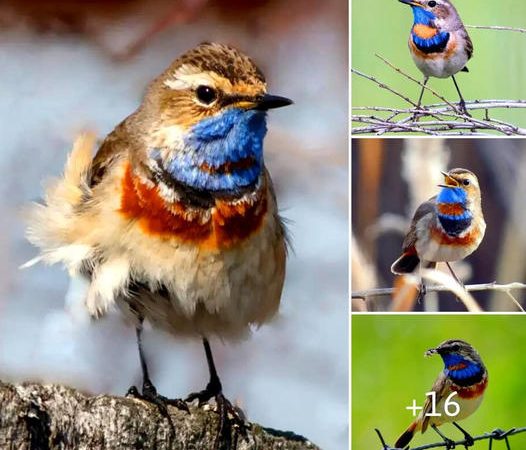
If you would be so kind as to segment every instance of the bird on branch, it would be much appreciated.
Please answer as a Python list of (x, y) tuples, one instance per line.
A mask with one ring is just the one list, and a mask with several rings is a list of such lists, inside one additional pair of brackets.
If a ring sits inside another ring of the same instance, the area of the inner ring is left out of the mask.
[[(456, 168), (443, 173), (444, 183), (439, 185), (441, 189), (438, 195), (421, 204), (417, 209), (411, 222), (410, 228), (404, 240), (402, 254), (391, 266), (392, 273), (398, 275), (412, 273), (420, 266), (427, 268), (435, 268), (438, 262), (445, 262), (453, 276), (460, 285), (463, 285), (451, 268), (449, 262), (460, 260), (466, 257), (476, 250), (484, 237), (486, 226), (481, 205), (481, 192), (476, 174), (466, 169)], [(425, 294), (425, 285), (422, 281), (419, 297), (419, 301)]]

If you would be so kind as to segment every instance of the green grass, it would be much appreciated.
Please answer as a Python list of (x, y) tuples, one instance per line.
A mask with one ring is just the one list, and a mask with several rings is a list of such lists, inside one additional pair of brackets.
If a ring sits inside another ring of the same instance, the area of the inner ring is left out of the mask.
[[(423, 358), (424, 351), (450, 338), (461, 338), (472, 344), (481, 355), (489, 371), (489, 383), (483, 403), (475, 413), (460, 423), (473, 435), (479, 435), (497, 428), (526, 427), (526, 360), (524, 353), (526, 346), (526, 316), (517, 315), (354, 315), (352, 319), (352, 450), (369, 450), (382, 448), (373, 428), (379, 428), (388, 444), (393, 445), (396, 439), (412, 420), (412, 413), (404, 408), (411, 404), (414, 398), (421, 407), (437, 375), (443, 367), (440, 357)], [(419, 433), (412, 442), (413, 446), (439, 442), (439, 438), (431, 429), (423, 435)], [(509, 438), (512, 450), (526, 449), (526, 433)], [(461, 435), (451, 424), (445, 424), (441, 428), (449, 437), (460, 439)], [(475, 445), (474, 450), (488, 448), (488, 442), (484, 441)], [(493, 445), (493, 450), (506, 449), (504, 442), (498, 442)]]
[[(395, 0), (372, 2), (365, 0), (352, 1), (352, 67), (374, 76), (405, 94), (416, 102), (419, 92), (419, 87), (391, 69), (373, 54), (378, 53), (417, 79), (423, 76), (413, 63), (407, 47), (407, 41), (412, 23), (411, 8)], [(460, 73), (456, 77), (465, 100), (484, 99), (526, 99), (526, 34), (503, 31), (467, 29), (474, 43), (474, 55), (468, 64), (470, 73)], [(473, 0), (457, 0), (455, 4), (465, 24), (474, 25), (500, 25), (526, 28), (526, 3), (522, 0), (507, 0), (482, 2)], [(363, 78), (352, 75), (352, 106), (385, 106), (408, 107), (407, 103)], [(452, 101), (457, 101), (458, 97), (451, 79), (431, 79), (429, 86)], [(526, 110), (516, 110), (492, 112), (492, 117), (511, 122), (526, 128)], [(440, 102), (427, 92), (424, 97), (424, 104)]]

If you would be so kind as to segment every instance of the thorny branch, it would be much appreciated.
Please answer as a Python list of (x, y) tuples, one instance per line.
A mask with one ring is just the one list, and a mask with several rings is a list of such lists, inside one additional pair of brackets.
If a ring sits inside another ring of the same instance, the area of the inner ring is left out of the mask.
[[(505, 441), (507, 450), (511, 450), (510, 442), (508, 438), (514, 435), (526, 432), (526, 427), (520, 428), (513, 428), (507, 431), (501, 429), (497, 429), (489, 433), (478, 436), (472, 436), (473, 441), (479, 441), (488, 440), (488, 449), (491, 450), (493, 442), (503, 440)], [(410, 448), (413, 450), (425, 450), (435, 448), (440, 448), (444, 447), (447, 448), (448, 444), (445, 442), (440, 442), (436, 443), (428, 444), (422, 446)], [(382, 444), (382, 449), (385, 450), (398, 450), (397, 449), (390, 447), (386, 444), (381, 432), (377, 429), (375, 430)], [(456, 447), (461, 446), (468, 448), (469, 441), (466, 439), (454, 442)]]
[[(497, 134), (512, 135), (526, 135), (526, 129), (507, 122), (490, 117), (490, 110), (503, 109), (519, 109), (526, 108), (526, 100), (482, 100), (466, 101), (466, 108), (467, 112), (483, 111), (483, 118), (476, 118), (462, 112), (453, 104), (437, 92), (405, 72), (381, 56), (376, 54), (379, 59), (392, 69), (439, 99), (441, 103), (418, 107), (416, 103), (405, 95), (394, 88), (372, 76), (351, 68), (351, 72), (374, 83), (380, 88), (387, 90), (410, 104), (411, 108), (404, 108), (369, 106), (353, 107), (352, 122), (365, 125), (351, 128), (354, 135), (363, 134), (405, 133), (410, 132), (444, 136), (451, 135), (493, 135)], [(511, 27), (499, 27), (491, 29), (507, 29)], [(355, 114), (354, 111), (361, 111), (365, 114)], [(526, 31), (521, 29), (512, 29), (512, 31)], [(374, 112), (387, 113), (381, 116)]]

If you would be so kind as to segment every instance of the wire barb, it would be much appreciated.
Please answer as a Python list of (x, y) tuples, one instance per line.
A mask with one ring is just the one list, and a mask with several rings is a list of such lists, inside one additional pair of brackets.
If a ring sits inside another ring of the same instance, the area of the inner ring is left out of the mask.
[[(492, 450), (492, 442), (495, 440), (505, 440), (508, 450), (512, 450), (510, 442), (508, 438), (515, 435), (526, 432), (526, 426), (521, 428), (512, 428), (507, 431), (500, 429), (496, 429), (491, 432), (488, 432), (482, 435), (472, 437), (473, 442), (488, 440), (489, 442), (489, 450)], [(442, 441), (435, 443), (427, 444), (417, 447), (412, 447), (410, 450), (424, 450), (447, 447), (447, 442)], [(375, 430), (382, 444), (384, 450), (400, 450), (393, 447), (389, 447), (386, 443), (379, 429), (375, 428)], [(465, 438), (464, 440), (454, 441), (455, 446), (465, 446), (471, 443)], [(409, 447), (405, 448), (409, 449)]]

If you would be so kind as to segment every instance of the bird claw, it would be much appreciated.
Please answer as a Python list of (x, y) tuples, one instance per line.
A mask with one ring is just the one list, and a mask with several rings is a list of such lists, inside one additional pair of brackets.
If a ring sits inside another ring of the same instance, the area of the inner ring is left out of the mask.
[(448, 438), (445, 438), (444, 440), (446, 447), (447, 450), (450, 450), (455, 449), (456, 446), (455, 441), (452, 440)]
[(458, 112), (463, 115), (466, 116), (471, 117), (467, 109), (464, 101), (460, 101), (458, 105)]
[(168, 406), (173, 406), (189, 413), (190, 411), (187, 404), (182, 399), (170, 399), (157, 393), (156, 388), (150, 382), (144, 382), (142, 393), (140, 393), (136, 387), (132, 386), (127, 392), (126, 396), (142, 400), (155, 405), (158, 409), (161, 416), (169, 420), (171, 426), (174, 427), (170, 416), (168, 412)]
[(421, 283), (419, 289), (416, 301), (419, 304), (423, 301), (427, 292), (427, 289), (425, 284), (423, 283)]
[(231, 431), (233, 426), (246, 439), (248, 438), (247, 431), (248, 429), (241, 411), (236, 407), (223, 395), (221, 391), (217, 391), (217, 385), (211, 381), (203, 391), (189, 394), (185, 401), (189, 403), (197, 400), (200, 407), (214, 397), (217, 407), (217, 411), (219, 415), (218, 431), (217, 431), (213, 449), (218, 450), (222, 448), (232, 448), (231, 437)]

